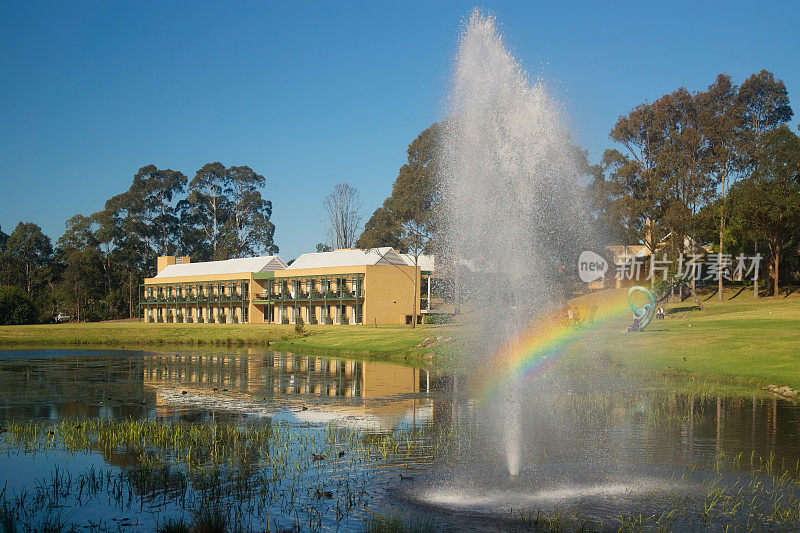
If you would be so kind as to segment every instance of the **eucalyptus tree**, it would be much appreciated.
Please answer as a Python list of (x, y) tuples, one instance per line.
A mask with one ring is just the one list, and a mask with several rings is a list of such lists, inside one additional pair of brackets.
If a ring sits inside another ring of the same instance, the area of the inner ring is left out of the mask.
[(738, 93), (737, 103), (742, 107), (744, 135), (742, 146), (742, 152), (746, 163), (751, 171), (759, 164), (764, 142), (764, 134), (769, 131), (789, 121), (793, 115), (789, 102), (787, 89), (783, 81), (775, 78), (774, 74), (766, 70), (762, 70), (758, 73), (752, 75), (742, 83)]
[(735, 188), (731, 190), (732, 203), (750, 223), (757, 237), (767, 244), (769, 250), (770, 268), (773, 296), (779, 296), (779, 285), (781, 258), (789, 242), (796, 241), (800, 227), (800, 139), (784, 124), (765, 132), (760, 140), (759, 163), (750, 176), (740, 181)]
[(115, 316), (113, 312), (108, 305), (108, 293), (103, 292), (103, 259), (97, 249), (92, 247), (78, 248), (69, 246), (59, 249), (59, 260), (63, 265), (57, 292), (60, 307), (67, 311), (79, 321), (92, 321), (111, 318)]
[(374, 211), (357, 242), (357, 246), (364, 249), (390, 246), (399, 251), (409, 252), (409, 243), (421, 237), (426, 242), (435, 234), (436, 220), (437, 186), (436, 187), (437, 164), (441, 127), (438, 123), (434, 123), (419, 134), (407, 147), (407, 160), (400, 168), (393, 184), (391, 195), (385, 199), (382, 206)]
[(174, 249), (179, 220), (176, 213), (175, 199), (184, 191), (187, 179), (183, 173), (169, 169), (162, 170), (151, 164), (141, 168), (134, 176), (132, 184), (126, 192), (111, 198), (106, 205), (109, 216), (126, 219), (126, 231), (131, 232), (144, 242), (149, 251), (162, 255), (167, 255)]
[(189, 184), (186, 200), (187, 204), (187, 210), (195, 224), (202, 229), (203, 233), (210, 244), (211, 253), (214, 258), (218, 258), (217, 254), (220, 241), (220, 235), (223, 224), (227, 221), (230, 186), (227, 169), (219, 161), (206, 164), (198, 170)]
[(227, 216), (227, 221), (223, 229), (230, 249), (229, 257), (241, 257), (255, 253), (277, 254), (278, 248), (274, 243), (274, 236), (275, 226), (270, 220), (272, 212), (272, 203), (262, 197), (260, 189), (264, 188), (266, 184), (265, 177), (255, 172), (249, 166), (231, 166), (226, 172), (229, 193), (227, 205), (230, 210)]
[(655, 172), (662, 184), (663, 222), (670, 235), (669, 247), (671, 252), (676, 254), (684, 251), (685, 236), (693, 232), (692, 224), (694, 217), (708, 195), (709, 183), (703, 166), (704, 144), (699, 117), (698, 97), (683, 87), (672, 93), (663, 96), (653, 104), (657, 118), (656, 124), (661, 128), (661, 147), (656, 153), (656, 160)]
[(666, 209), (665, 194), (666, 186), (658, 172), (659, 151), (664, 147), (664, 130), (663, 119), (656, 106), (649, 104), (640, 104), (626, 116), (621, 116), (608, 136), (611, 140), (620, 144), (626, 153), (616, 149), (605, 150), (603, 157), (603, 164), (609, 171), (610, 178), (615, 181), (618, 187), (615, 210), (622, 216), (639, 241), (652, 251), (666, 234), (661, 223)]
[[(116, 315), (118, 308), (114, 301), (114, 295), (119, 284), (119, 278), (122, 273), (118, 267), (114, 258), (118, 243), (116, 241), (117, 233), (111, 213), (105, 211), (101, 211), (88, 216), (77, 214), (67, 220), (65, 233), (60, 237), (57, 243), (59, 250), (63, 252), (62, 257), (69, 268), (69, 261), (75, 262), (78, 258), (73, 251), (92, 256), (92, 265), (98, 265), (102, 273), (93, 281), (95, 290), (103, 289), (103, 295), (102, 299), (105, 303), (104, 316), (109, 319)], [(129, 299), (133, 298), (131, 293)]]
[(364, 229), (356, 243), (357, 248), (367, 249), (383, 247), (391, 247), (400, 252), (407, 251), (402, 239), (402, 230), (399, 222), (388, 207), (391, 199), (387, 198), (382, 206), (376, 209), (366, 223)]
[[(731, 181), (735, 181), (742, 167), (741, 147), (742, 141), (743, 114), (738, 95), (738, 87), (732, 83), (730, 76), (720, 73), (713, 84), (708, 86), (706, 91), (698, 95), (700, 114), (700, 124), (705, 146), (703, 160), (704, 167), (713, 180), (714, 190), (719, 190), (719, 233), (718, 264), (723, 265), (726, 223), (726, 195)], [(724, 278), (721, 274), (718, 278), (718, 299), (723, 301), (723, 284)]]
[(183, 173), (169, 169), (162, 170), (153, 165), (146, 165), (136, 173), (128, 190), (109, 199), (103, 211), (93, 215), (96, 237), (106, 251), (104, 263), (110, 270), (113, 261), (123, 273), (120, 280), (127, 294), (123, 299), (127, 302), (128, 314), (132, 318), (138, 285), (151, 269), (156, 255), (168, 255), (179, 247), (180, 225), (176, 200), (184, 191), (187, 179)]

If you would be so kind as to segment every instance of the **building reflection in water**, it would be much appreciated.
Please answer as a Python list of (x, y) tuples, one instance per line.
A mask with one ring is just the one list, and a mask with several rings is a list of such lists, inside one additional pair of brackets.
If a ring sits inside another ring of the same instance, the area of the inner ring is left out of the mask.
[(386, 430), (409, 424), (414, 425), (431, 419), (434, 400), (429, 393), (439, 378), (427, 370), (382, 362), (312, 357), (289, 354), (270, 353), (261, 355), (187, 354), (154, 354), (144, 356), (144, 386), (155, 391), (158, 416), (169, 417), (191, 408), (274, 416), (281, 410), (289, 411), (300, 421), (319, 423), (334, 421), (345, 424)]

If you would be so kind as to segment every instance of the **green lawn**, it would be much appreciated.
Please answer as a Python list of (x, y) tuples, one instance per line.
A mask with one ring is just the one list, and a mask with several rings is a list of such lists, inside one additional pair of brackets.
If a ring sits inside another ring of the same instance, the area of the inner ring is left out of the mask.
[(306, 326), (308, 336), (299, 336), (292, 325), (182, 324), (150, 324), (134, 321), (114, 321), (102, 323), (0, 326), (0, 345), (10, 346), (19, 345), (86, 345), (109, 346), (206, 345), (268, 346), (275, 350), (324, 355), (369, 357), (411, 362), (430, 361), (423, 357), (431, 351), (420, 345), (427, 341), (431, 342), (445, 333), (440, 326), (419, 326), (415, 329), (405, 326), (364, 327), (360, 326)]
[(666, 320), (654, 320), (644, 332), (638, 333), (623, 332), (629, 319), (605, 325), (590, 342), (601, 349), (614, 360), (635, 369), (667, 373), (700, 375), (725, 378), (760, 386), (768, 384), (785, 385), (800, 390), (800, 298), (793, 295), (789, 297), (752, 299), (752, 292), (746, 291), (731, 300), (735, 292), (731, 291), (721, 303), (715, 295), (708, 299), (701, 295), (705, 308), (702, 312), (690, 300), (664, 306), (668, 313)]
[[(578, 362), (585, 357), (602, 353), (603, 357), (634, 371), (670, 375), (689, 374), (722, 379), (734, 383), (759, 386), (774, 384), (800, 389), (800, 297), (796, 293), (787, 298), (752, 300), (752, 293), (746, 291), (732, 299), (735, 292), (731, 291), (723, 302), (718, 302), (715, 296), (705, 302), (705, 310), (699, 311), (690, 300), (665, 306), (668, 312), (667, 320), (654, 320), (644, 333), (628, 333), (624, 331), (630, 318), (607, 323), (573, 346), (569, 360)], [(455, 326), (421, 326), (413, 330), (406, 326), (307, 326), (308, 336), (297, 336), (293, 325), (171, 324), (148, 324), (137, 322), (120, 321), (86, 324), (0, 326), (0, 345), (91, 345), (104, 346), (211, 345), (268, 346), (273, 350), (318, 355), (347, 356), (393, 360), (399, 362), (433, 364), (432, 354), (449, 345), (450, 358), (459, 356), (453, 344), (445, 342), (457, 332)], [(444, 358), (447, 367), (458, 363)]]

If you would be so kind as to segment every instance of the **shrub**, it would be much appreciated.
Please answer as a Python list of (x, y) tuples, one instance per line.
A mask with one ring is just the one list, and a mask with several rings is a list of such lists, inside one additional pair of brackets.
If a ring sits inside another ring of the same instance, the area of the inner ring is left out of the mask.
[(31, 324), (37, 322), (38, 312), (35, 306), (24, 290), (18, 287), (8, 286), (0, 286), (0, 325), (8, 325)]
[(307, 332), (304, 327), (304, 322), (301, 316), (298, 316), (296, 322), (295, 327), (295, 331), (298, 335), (302, 336), (306, 336)]
[(455, 321), (453, 315), (447, 314), (427, 314), (423, 316), (423, 324), (451, 324)]

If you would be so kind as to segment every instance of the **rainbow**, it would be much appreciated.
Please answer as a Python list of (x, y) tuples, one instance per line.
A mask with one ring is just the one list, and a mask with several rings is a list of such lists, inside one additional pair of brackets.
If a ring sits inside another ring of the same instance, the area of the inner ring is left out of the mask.
[(475, 390), (479, 399), (486, 400), (500, 392), (506, 383), (516, 383), (528, 381), (553, 366), (569, 345), (580, 339), (585, 338), (603, 323), (620, 318), (631, 313), (625, 291), (611, 291), (602, 297), (581, 305), (571, 305), (578, 310), (579, 317), (585, 317), (595, 305), (593, 318), (590, 322), (576, 325), (567, 320), (566, 310), (552, 312), (538, 319), (519, 335), (504, 344), (484, 363), (476, 374)]

